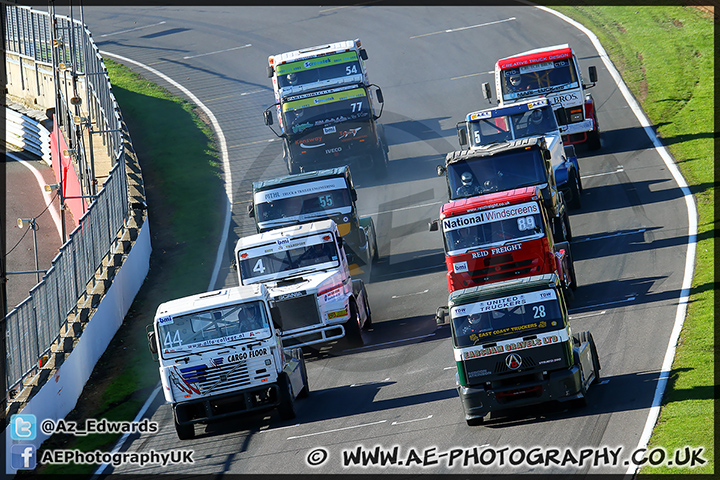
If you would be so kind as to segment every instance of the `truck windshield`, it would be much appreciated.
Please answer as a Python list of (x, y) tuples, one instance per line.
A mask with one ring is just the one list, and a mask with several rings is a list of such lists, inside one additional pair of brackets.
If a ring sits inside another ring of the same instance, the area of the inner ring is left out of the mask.
[(470, 138), (473, 147), (479, 147), (512, 140), (555, 132), (558, 128), (557, 122), (551, 106), (544, 107), (511, 115), (473, 121), (469, 122)]
[(462, 253), (471, 248), (476, 251), (479, 247), (496, 245), (513, 241), (519, 241), (541, 236), (544, 232), (540, 207), (537, 201), (525, 203), (479, 212), (444, 219), (442, 223), (445, 240), (445, 246), (446, 254), (450, 256)]
[(499, 341), (509, 338), (549, 331), (558, 330), (564, 327), (564, 322), (555, 291), (551, 289), (499, 298), (453, 307), (451, 311), (453, 344), (457, 347), (465, 347)]
[(326, 180), (306, 183), (257, 192), (255, 194), (255, 213), (260, 227), (264, 222), (279, 223), (273, 221), (282, 219), (291, 222), (295, 220), (303, 221), (307, 219), (318, 217), (317, 213), (322, 212), (328, 216), (334, 214), (349, 214), (352, 210), (352, 204), (348, 187), (343, 178), (336, 178)]
[(331, 234), (326, 233), (319, 235), (291, 239), (283, 238), (279, 239), (272, 243), (249, 248), (238, 252), (238, 262), (243, 285), (285, 278), (306, 271), (313, 271), (334, 268), (339, 265), (339, 257), (336, 244)]
[(507, 102), (520, 99), (579, 88), (579, 81), (573, 58), (567, 58), (559, 60), (531, 64), (500, 71), (500, 80), (503, 101)]
[(513, 150), (485, 157), (477, 157), (449, 164), (447, 168), (449, 195), (451, 200), (470, 197), (487, 193), (511, 190), (519, 187), (546, 184), (548, 180), (546, 175), (544, 161), (538, 148)]
[(162, 317), (157, 319), (159, 337), (163, 354), (178, 352), (186, 352), (191, 349), (215, 346), (223, 346), (229, 343), (249, 339), (255, 340), (269, 338), (271, 333), (264, 301), (253, 301), (245, 303), (229, 305), (183, 315)]
[(276, 72), (279, 88), (315, 83), (342, 77), (347, 77), (355, 75), (362, 74), (362, 67), (359, 60), (357, 52), (351, 51), (289, 62), (283, 64), (277, 65)]
[(370, 118), (370, 104), (365, 89), (360, 87), (343, 90), (338, 88), (333, 92), (285, 102), (282, 106), (285, 128), (290, 135), (300, 134), (310, 129), (332, 126), (339, 123), (354, 120), (364, 120)]

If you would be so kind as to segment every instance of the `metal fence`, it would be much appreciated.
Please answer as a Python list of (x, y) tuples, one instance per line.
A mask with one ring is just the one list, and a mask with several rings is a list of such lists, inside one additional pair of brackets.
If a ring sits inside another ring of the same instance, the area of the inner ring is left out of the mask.
[[(13, 390), (38, 367), (38, 362), (48, 351), (86, 291), (106, 257), (115, 251), (119, 233), (128, 219), (129, 209), (127, 179), (124, 160), (124, 145), (120, 115), (103, 61), (89, 31), (80, 22), (73, 19), (16, 5), (2, 4), (5, 52), (16, 54), (25, 60), (52, 67), (55, 72), (56, 88), (58, 97), (56, 118), (72, 148), (78, 152), (75, 166), (85, 192), (96, 197), (54, 259), (52, 265), (27, 298), (6, 316), (6, 366), (8, 391)], [(87, 152), (83, 143), (81, 128), (89, 128), (89, 135), (103, 135), (103, 143), (114, 163), (109, 175), (99, 192), (95, 192), (94, 173), (92, 169), (92, 141)], [(84, 81), (88, 117), (83, 118), (76, 100), (78, 81)], [(99, 128), (92, 130), (93, 121)]]

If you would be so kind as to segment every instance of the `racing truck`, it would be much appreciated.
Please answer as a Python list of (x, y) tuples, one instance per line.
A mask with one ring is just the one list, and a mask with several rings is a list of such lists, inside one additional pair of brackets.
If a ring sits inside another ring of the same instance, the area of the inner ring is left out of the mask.
[(543, 96), (549, 98), (557, 114), (561, 110), (564, 115), (556, 117), (561, 126), (565, 128), (563, 141), (568, 145), (585, 142), (589, 148), (595, 150), (601, 147), (599, 127), (594, 99), (587, 90), (597, 84), (597, 71), (595, 65), (588, 67), (589, 84), (584, 83), (577, 58), (572, 48), (567, 43), (528, 51), (497, 60), (495, 67), (495, 82), (500, 104), (505, 105), (517, 102), (521, 100)]
[(507, 141), (476, 149), (454, 151), (447, 154), (444, 165), (437, 165), (437, 175), (446, 177), (449, 200), (453, 201), (496, 192), (508, 191), (523, 187), (538, 186), (542, 193), (543, 202), (551, 221), (551, 225), (555, 242), (572, 241), (572, 235), (567, 208), (563, 194), (557, 187), (551, 162), (552, 154), (543, 135)]
[[(502, 142), (542, 135), (551, 154), (551, 163), (557, 187), (561, 191), (570, 208), (581, 208), (582, 183), (580, 173), (580, 168), (573, 145), (564, 145), (558, 125), (548, 98), (541, 98), (533, 100), (523, 100), (509, 106), (490, 108), (469, 113), (463, 122), (459, 122), (456, 126), (461, 149), (468, 148), (472, 150), (483, 149)], [(563, 117), (565, 112), (560, 110), (556, 116)]]
[[(382, 113), (384, 101), (381, 89), (376, 85), (369, 83), (365, 63), (368, 54), (357, 39), (283, 53), (269, 57), (268, 75), (272, 80), (276, 103), (265, 110), (264, 121), (278, 137), (283, 139), (283, 157), (290, 174), (349, 163), (360, 169), (374, 169), (377, 175), (382, 177), (386, 174), (389, 150), (382, 125), (377, 122)], [(280, 133), (273, 129), (273, 108), (276, 112)], [(372, 98), (373, 89), (381, 109), (377, 114)]]
[(369, 85), (368, 76), (364, 61), (368, 58), (366, 50), (362, 48), (360, 39), (355, 39), (311, 47), (275, 55), (269, 56), (268, 61), (267, 73), (272, 82), (275, 98), (278, 102), (289, 96), (323, 89), (327, 87), (345, 84), (358, 84)]
[(245, 237), (238, 240), (234, 251), (240, 285), (265, 284), (281, 315), (279, 326), (284, 347), (300, 347), (324, 343), (345, 338), (347, 346), (358, 347), (363, 345), (361, 329), (370, 329), (372, 325), (371, 312), (366, 289), (362, 279), (352, 279), (344, 249), (344, 242), (334, 221), (328, 218), (320, 221), (290, 226)]
[(252, 187), (253, 203), (248, 206), (248, 215), (254, 219), (258, 233), (290, 225), (328, 218), (334, 220), (343, 239), (351, 275), (356, 276), (364, 275), (369, 279), (370, 267), (379, 257), (375, 227), (372, 217), (359, 217), (356, 204), (357, 196), (349, 166), (343, 166), (330, 169), (301, 173), (253, 183)]
[(600, 381), (600, 363), (595, 343), (589, 330), (573, 334), (569, 325), (567, 308), (558, 277), (554, 273), (508, 280), (454, 291), (449, 296), (449, 316), (454, 358), (457, 366), (456, 383), (467, 424), (471, 426), (481, 424), (485, 416), (492, 413), (552, 401), (567, 402), (581, 406), (586, 405), (589, 386)]
[[(377, 176), (381, 177), (387, 174), (389, 148), (386, 143), (383, 125), (375, 121), (382, 115), (382, 108), (377, 115), (372, 99), (371, 91), (374, 86), (378, 103), (385, 105), (381, 89), (374, 85), (353, 84), (333, 87), (318, 91), (290, 96), (264, 110), (264, 120), (276, 136), (283, 139), (283, 157), (289, 173), (293, 174), (348, 163), (361, 170), (374, 169)], [(274, 107), (277, 111), (280, 133), (272, 129)]]
[(442, 227), (447, 273), (448, 291), (452, 292), (461, 289), (516, 278), (556, 272), (560, 280), (566, 300), (572, 301), (577, 284), (574, 263), (569, 242), (555, 242), (551, 233), (550, 221), (542, 197), (542, 191), (536, 186), (477, 196), (448, 203), (441, 207), (439, 219), (430, 223), (430, 231), (438, 231), (438, 223)]
[(295, 398), (307, 397), (309, 388), (304, 357), (300, 348), (284, 348), (279, 339), (278, 328), (282, 321), (265, 285), (256, 284), (213, 291), (168, 301), (158, 307), (153, 324), (147, 327), (150, 352), (158, 356), (160, 377), (166, 402), (172, 405), (174, 424), (179, 439), (184, 440), (194, 438), (196, 424), (222, 421), (233, 416), (277, 409), (282, 420), (295, 418)]

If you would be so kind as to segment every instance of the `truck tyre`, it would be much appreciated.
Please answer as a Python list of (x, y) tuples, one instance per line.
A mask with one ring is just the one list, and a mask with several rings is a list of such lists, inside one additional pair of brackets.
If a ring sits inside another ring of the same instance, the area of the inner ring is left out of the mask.
[(381, 142), (379, 141), (377, 150), (373, 156), (373, 166), (375, 170), (375, 173), (378, 178), (382, 178), (386, 177), (387, 173), (388, 163), (388, 156)]
[(572, 196), (572, 199), (568, 206), (573, 209), (580, 209), (582, 205), (581, 204), (581, 188), (579, 182), (579, 176), (577, 172), (574, 172), (572, 178), (570, 187)]
[(560, 217), (555, 217), (552, 219), (553, 225), (553, 238), (556, 243), (567, 241), (569, 242), (571, 240), (568, 238), (567, 225), (564, 218), (565, 216), (564, 214)]
[(357, 306), (354, 300), (350, 300), (350, 318), (344, 323), (346, 342), (350, 348), (355, 348), (363, 346), (364, 342), (361, 335), (361, 331), (359, 321), (359, 316)]
[(284, 420), (289, 420), (296, 417), (294, 402), (294, 397), (291, 384), (288, 377), (287, 373), (281, 372), (278, 377), (279, 399), (278, 411), (281, 419)]
[[(588, 148), (592, 150), (598, 150), (601, 148), (600, 135), (599, 128), (595, 127), (597, 128), (587, 133), (587, 140)], [(595, 123), (597, 126), (597, 122), (595, 119)]]
[(372, 315), (369, 302), (367, 291), (365, 286), (363, 283), (363, 293), (364, 305), (366, 316), (366, 320), (363, 326), (363, 330), (371, 330), (373, 326), (372, 323)]
[(300, 363), (301, 361), (301, 368), (303, 384), (303, 387), (299, 393), (298, 392), (297, 398), (308, 398), (310, 390), (306, 365), (304, 358), (301, 353)]
[(599, 357), (595, 343), (591, 333), (588, 330), (587, 334), (588, 340), (590, 344), (591, 349), (591, 353), (593, 364), (593, 368), (595, 377), (592, 384), (599, 384), (601, 380), (600, 370), (601, 368), (599, 360)]
[(182, 425), (178, 423), (177, 416), (175, 411), (173, 408), (173, 414), (174, 424), (178, 438), (181, 440), (188, 440), (194, 438), (194, 424), (186, 424)]
[(568, 271), (570, 281), (569, 286), (574, 292), (577, 288), (576, 270), (575, 270), (573, 254), (570, 248), (567, 249), (568, 260), (569, 272)]
[(478, 426), (482, 425), (484, 421), (484, 417), (480, 417), (468, 418), (466, 416), (466, 422), (468, 426)]

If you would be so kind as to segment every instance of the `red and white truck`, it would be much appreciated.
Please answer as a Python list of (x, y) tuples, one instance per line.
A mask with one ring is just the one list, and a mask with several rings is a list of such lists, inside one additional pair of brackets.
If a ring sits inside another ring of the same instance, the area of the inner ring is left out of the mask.
[(430, 224), (430, 231), (438, 230), (438, 223), (442, 229), (447, 272), (448, 289), (450, 293), (456, 290), (522, 277), (552, 273), (557, 273), (567, 301), (571, 301), (577, 282), (572, 254), (568, 241), (554, 242), (550, 219), (543, 201), (541, 188), (535, 186), (476, 196), (449, 202), (441, 207), (439, 219)]
[(567, 43), (528, 51), (497, 60), (495, 67), (495, 81), (499, 104), (506, 105), (533, 98), (546, 97), (550, 100), (555, 111), (562, 109), (565, 115), (557, 115), (558, 123), (563, 130), (563, 141), (565, 145), (586, 142), (589, 148), (594, 150), (601, 148), (599, 127), (594, 99), (587, 89), (594, 87), (597, 81), (597, 71), (595, 66), (589, 66), (588, 71), (590, 84), (584, 83), (575, 52)]

